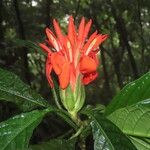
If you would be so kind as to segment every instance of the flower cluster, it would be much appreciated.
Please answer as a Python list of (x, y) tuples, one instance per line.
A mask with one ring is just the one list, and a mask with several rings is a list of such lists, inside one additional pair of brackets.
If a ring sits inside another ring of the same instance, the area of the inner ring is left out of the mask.
[(48, 28), (46, 28), (46, 31), (47, 39), (45, 43), (41, 43), (40, 46), (47, 54), (46, 69), (46, 76), (51, 87), (53, 88), (54, 85), (51, 76), (52, 69), (55, 72), (58, 77), (59, 81), (59, 84), (61, 89), (65, 89), (70, 85), (72, 90), (73, 89), (74, 89), (76, 84), (79, 77), (84, 85), (88, 84), (92, 81), (98, 76), (97, 69), (99, 62), (97, 56), (97, 55), (99, 48), (98, 48), (101, 43), (107, 38), (107, 35), (105, 35), (99, 34), (96, 30), (88, 39), (87, 37), (93, 20), (89, 20), (89, 22), (85, 23), (85, 18), (83, 17), (79, 25), (78, 31), (77, 32), (74, 24), (74, 20), (72, 16), (70, 16), (69, 21), (68, 30), (68, 34), (66, 35), (63, 34), (57, 21), (54, 18), (53, 23), (56, 35)]

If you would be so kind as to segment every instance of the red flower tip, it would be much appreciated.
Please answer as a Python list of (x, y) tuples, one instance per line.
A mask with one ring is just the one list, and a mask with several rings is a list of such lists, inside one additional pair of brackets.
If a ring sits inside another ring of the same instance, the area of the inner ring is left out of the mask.
[(98, 77), (98, 73), (96, 72), (91, 73), (85, 74), (82, 80), (83, 84), (87, 85), (88, 84), (94, 80)]
[(47, 53), (51, 53), (51, 51), (45, 44), (39, 43), (39, 45), (43, 50), (43, 51)]

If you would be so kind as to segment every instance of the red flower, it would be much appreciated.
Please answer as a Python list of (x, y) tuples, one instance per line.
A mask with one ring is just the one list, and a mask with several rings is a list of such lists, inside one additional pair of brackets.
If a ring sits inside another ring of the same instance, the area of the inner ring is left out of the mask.
[(50, 75), (52, 70), (57, 74), (59, 81), (60, 86), (63, 90), (64, 89), (70, 84), (73, 89), (74, 89), (77, 80), (79, 76), (81, 77), (83, 84), (87, 84), (94, 80), (98, 75), (97, 70), (96, 72), (99, 62), (98, 64), (97, 54), (99, 45), (107, 38), (107, 35), (98, 34), (96, 30), (90, 37), (87, 41), (87, 37), (92, 23), (91, 19), (86, 25), (84, 17), (82, 19), (79, 26), (78, 32), (76, 32), (76, 31), (73, 18), (70, 15), (68, 29), (68, 33), (67, 35), (63, 35), (59, 26), (59, 25), (55, 19), (53, 21), (54, 28), (56, 33), (56, 37), (53, 33), (49, 28), (46, 28), (46, 34), (48, 39), (44, 44), (40, 44), (41, 48), (47, 53), (46, 70), (46, 76), (51, 87), (54, 87), (53, 82)]

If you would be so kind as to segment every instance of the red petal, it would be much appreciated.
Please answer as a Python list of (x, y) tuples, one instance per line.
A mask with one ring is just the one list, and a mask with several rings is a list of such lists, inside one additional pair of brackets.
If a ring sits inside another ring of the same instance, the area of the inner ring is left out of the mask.
[(91, 18), (90, 21), (86, 24), (84, 32), (83, 40), (85, 40), (89, 32), (92, 22)]
[(81, 73), (85, 74), (86, 73), (90, 73), (96, 71), (97, 67), (97, 64), (95, 60), (88, 56), (85, 56), (81, 59), (80, 64), (80, 69)]
[(97, 78), (98, 74), (97, 72), (92, 72), (94, 73), (85, 74), (82, 79), (83, 84), (87, 85), (88, 84)]
[(77, 77), (76, 69), (75, 69), (73, 64), (70, 64), (70, 81), (71, 89), (74, 91), (76, 83), (76, 75)]
[(51, 60), (50, 59), (50, 55), (48, 55), (46, 62), (46, 76), (50, 86), (51, 86), (52, 89), (54, 86), (52, 79), (50, 75), (52, 70)]
[(83, 49), (84, 54), (85, 53), (93, 40), (94, 40), (97, 35), (97, 31), (95, 31), (90, 37), (87, 42), (84, 46)]
[(93, 50), (99, 46), (107, 37), (107, 35), (96, 35), (98, 36), (94, 38), (91, 42), (86, 49), (86, 50), (85, 54), (88, 55), (89, 54), (91, 50)]
[(52, 52), (45, 44), (39, 43), (39, 45), (44, 51), (44, 52), (48, 53), (52, 53)]
[(70, 64), (67, 62), (65, 62), (62, 67), (62, 71), (60, 75), (59, 76), (59, 80), (60, 86), (63, 90), (64, 89), (68, 86), (70, 77)]
[(73, 47), (74, 45), (74, 43), (76, 39), (76, 32), (74, 24), (74, 20), (72, 16), (71, 15), (69, 19), (68, 32), (68, 37), (72, 45)]
[(62, 44), (63, 42), (63, 35), (61, 31), (60, 27), (56, 20), (54, 18), (53, 23), (54, 27), (58, 38), (61, 42)]
[(55, 36), (50, 29), (46, 28), (46, 33), (49, 40), (49, 41), (58, 52), (60, 48), (59, 49), (59, 45)]
[(83, 38), (84, 30), (85, 24), (85, 20), (83, 16), (79, 26), (78, 35), (78, 40), (81, 40), (82, 42)]
[(99, 61), (97, 53), (98, 53), (99, 49), (95, 50), (97, 51), (91, 51), (88, 56), (93, 59), (94, 59), (97, 65), (99, 65)]
[(99, 35), (96, 40), (96, 42), (93, 47), (92, 49), (94, 49), (98, 47), (103, 41), (107, 39), (108, 35)]
[(106, 35), (102, 35), (102, 42), (106, 40), (108, 38), (108, 34), (104, 34)]
[(52, 53), (51, 58), (51, 60), (52, 66), (56, 74), (59, 75), (62, 71), (62, 65), (63, 65), (65, 61), (63, 56), (62, 56), (58, 53)]
[(67, 60), (71, 62), (73, 61), (73, 51), (72, 47), (71, 42), (67, 37), (64, 37), (64, 48), (65, 52), (64, 50), (66, 57), (67, 55)]

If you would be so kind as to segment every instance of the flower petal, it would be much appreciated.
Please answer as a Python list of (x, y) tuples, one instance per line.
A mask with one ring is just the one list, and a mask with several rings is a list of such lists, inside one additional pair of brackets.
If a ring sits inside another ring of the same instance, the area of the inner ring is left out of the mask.
[(60, 87), (63, 89), (64, 89), (68, 86), (70, 77), (70, 66), (69, 62), (65, 62), (62, 67), (62, 71), (60, 75), (58, 76), (59, 78)]
[(96, 51), (92, 51), (87, 55), (91, 58), (94, 59), (97, 65), (98, 66), (100, 62), (99, 63), (99, 58), (97, 54), (99, 51), (99, 49), (94, 50)]
[(54, 86), (52, 79), (50, 75), (52, 70), (51, 60), (50, 57), (51, 57), (49, 53), (46, 61), (46, 75), (48, 82), (52, 89)]
[(54, 19), (53, 22), (54, 28), (58, 38), (61, 43), (62, 45), (63, 43), (63, 35), (61, 31), (60, 27), (57, 21)]
[(84, 46), (82, 51), (84, 52), (82, 53), (85, 53), (93, 40), (97, 37), (97, 31), (95, 31), (90, 37)]
[(74, 45), (74, 44), (76, 40), (76, 30), (75, 29), (74, 20), (72, 16), (71, 15), (69, 19), (68, 32), (68, 37), (72, 45)]
[(99, 35), (96, 39), (96, 41), (92, 49), (94, 49), (98, 47), (106, 38), (107, 40), (108, 35)]
[(97, 78), (98, 74), (97, 72), (92, 72), (94, 73), (84, 74), (84, 75), (82, 79), (83, 84), (86, 85), (88, 84)]
[(84, 46), (82, 51), (84, 51), (82, 52), (86, 54), (84, 55), (88, 55), (89, 54), (91, 50), (96, 49), (103, 41), (107, 39), (108, 35), (105, 35), (97, 34), (97, 31), (95, 31), (90, 37), (87, 42)]
[(83, 40), (85, 40), (88, 35), (92, 22), (91, 18), (87, 24), (86, 24), (84, 32)]
[(84, 29), (85, 25), (85, 20), (83, 16), (79, 26), (78, 33), (78, 40), (81, 41), (83, 40)]
[(54, 53), (53, 54), (52, 52), (51, 59), (52, 66), (54, 70), (57, 75), (60, 75), (62, 71), (62, 67), (65, 61), (64, 57), (58, 53), (56, 52)]
[(52, 53), (52, 52), (45, 44), (39, 43), (39, 45), (43, 50), (44, 52), (48, 53)]
[(71, 42), (68, 38), (69, 37), (64, 37), (64, 51), (63, 51), (67, 57), (67, 60), (71, 62), (73, 61), (73, 51), (72, 47)]
[(97, 64), (95, 60), (88, 56), (84, 56), (84, 58), (83, 56), (80, 62), (80, 70), (82, 74), (89, 73), (96, 71), (98, 65)]
[(55, 36), (50, 29), (46, 28), (46, 33), (49, 41), (58, 52), (60, 48), (59, 47), (59, 42), (58, 44), (57, 40)]
[(77, 75), (77, 71), (72, 63), (71, 65), (70, 63), (70, 83), (72, 91), (74, 91), (76, 83), (76, 76), (79, 76)]

